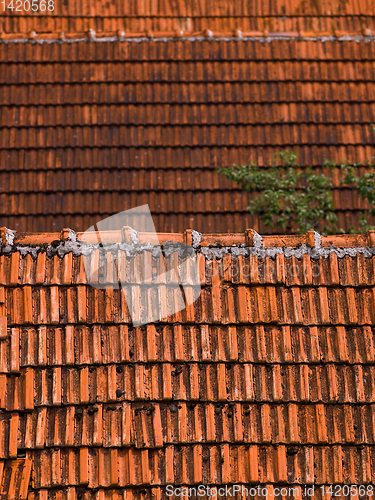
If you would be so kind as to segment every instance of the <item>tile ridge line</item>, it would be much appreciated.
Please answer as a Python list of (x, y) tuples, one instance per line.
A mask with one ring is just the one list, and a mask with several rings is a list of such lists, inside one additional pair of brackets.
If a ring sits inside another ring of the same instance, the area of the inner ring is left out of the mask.
[(254, 41), (269, 42), (275, 40), (322, 41), (354, 41), (358, 42), (363, 41), (369, 42), (375, 40), (375, 35), (368, 29), (349, 33), (349, 32), (335, 30), (331, 31), (301, 32), (303, 31), (279, 32), (260, 31), (242, 32), (238, 29), (231, 32), (218, 32), (207, 29), (197, 33), (179, 31), (159, 32), (158, 31), (152, 32), (129, 33), (119, 30), (116, 32), (96, 32), (93, 30), (77, 33), (65, 33), (60, 31), (52, 32), (39, 33), (32, 31), (25, 33), (8, 33), (0, 32), (0, 43), (73, 43), (86, 41), (97, 42), (133, 42), (137, 43), (147, 41), (158, 41), (162, 42), (175, 41)]
[[(285, 257), (295, 257), (300, 258), (307, 253), (312, 258), (326, 257), (335, 252), (340, 259), (346, 255), (353, 256), (361, 252), (366, 257), (372, 257), (375, 253), (375, 231), (369, 231), (365, 234), (323, 236), (314, 231), (309, 231), (303, 235), (260, 235), (253, 229), (248, 229), (241, 233), (201, 233), (192, 229), (187, 229), (184, 233), (156, 232), (160, 245), (150, 244), (149, 233), (135, 231), (132, 227), (127, 226), (119, 230), (103, 231), (101, 235), (107, 251), (124, 251), (129, 257), (145, 251), (156, 255), (163, 251), (167, 255), (174, 251), (185, 253), (186, 246), (192, 247), (196, 253), (204, 255), (206, 259), (211, 260), (217, 258), (222, 259), (226, 254), (236, 258), (242, 255), (246, 257), (252, 255), (260, 258), (269, 257), (274, 258), (282, 253)], [(0, 254), (9, 255), (13, 253), (20, 253), (23, 257), (29, 254), (36, 258), (39, 253), (46, 253), (49, 258), (57, 254), (61, 258), (70, 253), (76, 256), (90, 254), (101, 246), (90, 233), (76, 232), (69, 228), (64, 228), (61, 232), (47, 233), (18, 233), (3, 226), (0, 230)]]

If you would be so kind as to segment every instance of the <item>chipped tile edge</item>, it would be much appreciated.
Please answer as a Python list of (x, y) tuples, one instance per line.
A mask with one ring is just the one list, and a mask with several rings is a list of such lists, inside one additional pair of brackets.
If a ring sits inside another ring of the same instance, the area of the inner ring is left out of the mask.
[[(28, 38), (20, 38), (8, 39), (0, 38), (0, 44), (19, 43), (46, 44), (51, 44), (55, 43), (62, 44), (69, 44), (82, 42), (101, 43), (126, 42), (131, 42), (136, 43), (145, 42), (196, 41), (258, 41), (264, 43), (283, 40), (308, 41), (318, 41), (323, 42), (336, 41), (340, 42), (349, 41), (370, 43), (375, 41), (375, 35), (368, 35), (366, 36), (358, 34), (352, 35), (347, 34), (339, 36), (329, 35), (304, 36), (296, 35), (287, 35), (279, 34), (275, 35), (269, 34), (265, 34), (258, 36), (222, 36), (213, 34), (212, 36), (188, 36), (164, 36), (158, 37), (157, 34), (150, 36), (108, 36), (98, 37), (90, 33), (89, 35), (72, 38), (59, 37), (53, 38), (37, 38), (38, 34)], [(45, 36), (49, 33), (44, 33), (39, 36)]]
[[(56, 255), (62, 258), (71, 252), (74, 256), (87, 256), (97, 249), (103, 252), (111, 252), (115, 254), (119, 251), (123, 251), (128, 258), (148, 250), (155, 257), (159, 257), (162, 253), (168, 257), (172, 252), (177, 251), (179, 255), (185, 255), (185, 247), (173, 241), (167, 241), (158, 246), (147, 243), (142, 244), (138, 243), (137, 231), (131, 229), (131, 242), (121, 242), (102, 244), (89, 244), (81, 242), (74, 231), (69, 229), (67, 238), (63, 241), (44, 244), (27, 245), (14, 243), (15, 231), (7, 229), (6, 236), (6, 244), (1, 240), (0, 245), (0, 255), (8, 255), (19, 252), (23, 258), (30, 254), (34, 260), (39, 253), (45, 253), (50, 258)], [(322, 248), (322, 239), (320, 234), (314, 231), (315, 246), (311, 247), (305, 244), (299, 246), (289, 247), (280, 246), (264, 247), (262, 236), (253, 230), (253, 247), (245, 244), (228, 246), (217, 245), (201, 246), (202, 234), (192, 229), (192, 247), (197, 254), (202, 254), (207, 260), (222, 259), (229, 254), (232, 258), (254, 256), (261, 258), (269, 257), (275, 259), (277, 255), (283, 255), (287, 258), (292, 257), (300, 259), (307, 254), (313, 259), (328, 258), (331, 253), (335, 253), (339, 259), (347, 256), (354, 257), (360, 253), (369, 258), (375, 255), (375, 247), (366, 246), (356, 247), (339, 247), (332, 245)]]

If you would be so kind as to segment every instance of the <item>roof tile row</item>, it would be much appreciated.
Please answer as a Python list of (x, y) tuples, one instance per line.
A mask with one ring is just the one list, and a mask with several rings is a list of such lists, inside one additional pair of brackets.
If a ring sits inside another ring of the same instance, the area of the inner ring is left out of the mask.
[(266, 483), (312, 484), (314, 480), (318, 484), (371, 484), (373, 477), (371, 465), (374, 459), (374, 448), (369, 446), (318, 446), (302, 448), (297, 454), (287, 454), (287, 447), (283, 445), (262, 447), (230, 444), (216, 445), (206, 445), (199, 444), (191, 446), (181, 446), (179, 450), (172, 446), (153, 451), (145, 450), (96, 448), (75, 450), (37, 450), (34, 455), (34, 488), (46, 488), (73, 485), (83, 485), (87, 488), (125, 486), (180, 484), (191, 485), (195, 484)]
[[(7, 161), (3, 170), (70, 170), (77, 170), (91, 168), (95, 170), (103, 168), (103, 164), (117, 173), (123, 174), (124, 170), (123, 166), (137, 170), (148, 169), (147, 176), (152, 175), (151, 170), (157, 169), (184, 169), (184, 175), (199, 175), (202, 168), (211, 168), (236, 164), (242, 164), (257, 159), (260, 166), (268, 165), (270, 159), (273, 154), (280, 152), (280, 147), (270, 145), (266, 147), (216, 147), (166, 147), (156, 148), (150, 147), (110, 148), (104, 147), (51, 149), (51, 148), (28, 150), (23, 149), (7, 150), (0, 151), (0, 158)], [(353, 158), (364, 164), (371, 156), (373, 151), (370, 145), (359, 146), (325, 145), (316, 145), (312, 147), (308, 145), (299, 145), (293, 148), (299, 155), (302, 165), (321, 165), (325, 158), (335, 159), (332, 153), (336, 152), (337, 158)]]
[[(156, 18), (183, 17), (187, 16), (197, 18), (215, 17), (223, 19), (234, 17), (273, 17), (282, 17), (285, 13), (303, 16), (340, 16), (373, 14), (373, 5), (371, 1), (366, 0), (361, 3), (356, 0), (350, 0), (344, 5), (337, 0), (329, 0), (319, 7), (313, 2), (301, 4), (295, 1), (286, 0), (261, 3), (257, 2), (252, 3), (240, 2), (234, 4), (227, 0), (217, 4), (204, 0), (197, 1), (193, 3), (186, 0), (172, 1), (162, 0), (151, 2), (141, 2), (137, 4), (123, 4), (117, 1), (110, 5), (103, 0), (98, 1), (94, 5), (87, 1), (78, 4), (71, 0), (62, 4), (57, 4), (55, 10), (38, 13), (42, 15), (49, 15), (53, 17), (109, 17), (114, 16), (118, 17), (135, 18), (151, 17)], [(27, 12), (26, 16), (35, 16), (34, 12)], [(10, 11), (6, 12), (12, 17)]]
[[(77, 68), (77, 63), (85, 63), (80, 67), (92, 67), (87, 63), (110, 63), (109, 67), (117, 67), (119, 62), (136, 63), (136, 67), (147, 62), (152, 65), (172, 62), (172, 67), (178, 65), (178, 61), (205, 61), (207, 66), (209, 61), (216, 62), (220, 60), (227, 63), (244, 61), (256, 63), (268, 61), (272, 66), (290, 61), (300, 61), (305, 69), (307, 61), (333, 62), (344, 61), (349, 62), (349, 67), (356, 64), (355, 61), (372, 61), (375, 56), (375, 47), (373, 42), (361, 40), (356, 43), (350, 40), (330, 40), (323, 43), (313, 40), (280, 40), (272, 40), (265, 42), (254, 40), (200, 40), (192, 41), (187, 39), (181, 40), (176, 39), (167, 42), (163, 40), (152, 44), (150, 40), (140, 41), (136, 43), (129, 41), (118, 42), (114, 41), (99, 43), (88, 43), (84, 41), (72, 43), (61, 43), (31, 44), (11, 43), (6, 46), (6, 50), (1, 51), (0, 62), (10, 64), (10, 68), (21, 64), (36, 65), (42, 63), (41, 67), (56, 67), (55, 63), (75, 63), (73, 67)], [(61, 67), (68, 69), (70, 65)]]
[(0, 439), (4, 446), (2, 456), (7, 449), (8, 443), (15, 442), (12, 432), (17, 432), (18, 449), (31, 451), (43, 448), (99, 447), (110, 448), (129, 447), (138, 449), (161, 448), (170, 445), (183, 445), (205, 443), (268, 444), (305, 445), (337, 445), (360, 444), (373, 445), (375, 441), (374, 414), (374, 405), (310, 404), (299, 405), (295, 403), (284, 404), (250, 403), (187, 403), (182, 401), (173, 403), (160, 403), (151, 401), (146, 403), (98, 404), (93, 406), (40, 407), (37, 411), (19, 414), (13, 413), (9, 421), (3, 420)]
[[(157, 216), (164, 214), (170, 219), (174, 219), (169, 215), (173, 213), (175, 218), (181, 217), (190, 221), (189, 225), (200, 229), (201, 225), (197, 226), (190, 214), (196, 217), (200, 215), (206, 219), (207, 227), (209, 227), (210, 215), (214, 218), (221, 212), (223, 216), (243, 210), (246, 215), (246, 208), (251, 197), (233, 189), (223, 193), (219, 190), (181, 190), (180, 196), (176, 197), (173, 190), (161, 191), (158, 198), (155, 193), (150, 194), (147, 190), (135, 190), (131, 193), (124, 193), (116, 189), (103, 193), (99, 191), (87, 192), (85, 188), (84, 192), (51, 191), (44, 194), (33, 192), (16, 194), (11, 200), (6, 194), (0, 194), (0, 202), (10, 221), (12, 216), (20, 216), (27, 211), (30, 216), (42, 216), (46, 207), (63, 216), (72, 215), (71, 220), (85, 214), (89, 206), (92, 211), (91, 215), (82, 217), (92, 223), (96, 223), (98, 219), (111, 215), (110, 206), (117, 213), (128, 207), (142, 206), (148, 204), (157, 222)], [(354, 189), (332, 190), (332, 197), (338, 208), (336, 214), (340, 217), (340, 222), (343, 226), (349, 221), (348, 216), (354, 217), (356, 212), (369, 207), (368, 203), (358, 199)], [(243, 218), (238, 216), (234, 220), (240, 224), (231, 226), (245, 228), (247, 221), (259, 224), (256, 217), (247, 215)], [(98, 215), (104, 207), (108, 207), (107, 215)], [(35, 228), (28, 227), (29, 231)], [(269, 233), (273, 228), (268, 228)], [(12, 227), (18, 229), (18, 225)], [(247, 227), (253, 225), (248, 223)], [(89, 222), (86, 227), (90, 226)]]
[[(225, 214), (218, 222), (216, 213), (192, 213), (188, 214), (184, 213), (178, 214), (162, 214), (153, 216), (155, 227), (161, 227), (166, 230), (173, 232), (178, 231), (180, 227), (196, 227), (198, 230), (203, 228), (208, 232), (219, 229), (222, 233), (230, 227), (242, 228), (253, 227), (259, 231), (259, 225), (255, 217), (251, 217), (246, 213), (244, 217), (237, 213), (230, 212)], [(99, 218), (108, 217), (113, 214), (108, 212), (102, 216), (99, 205), (96, 213), (91, 211), (91, 215), (68, 215), (59, 214), (47, 216), (42, 213), (29, 216), (24, 215), (18, 216), (11, 216), (7, 218), (10, 227), (20, 230), (24, 227), (36, 231), (49, 226), (52, 231), (59, 227), (63, 227), (66, 221), (69, 227), (75, 227), (77, 230), (82, 227), (86, 228), (97, 222)], [(358, 222), (359, 218), (355, 216), (350, 212), (342, 215), (342, 221), (348, 222), (354, 224)]]
[[(173, 364), (148, 362), (146, 366), (139, 364), (88, 366), (73, 368), (36, 369), (32, 375), (20, 377), (16, 372), (11, 378), (1, 374), (4, 386), (1, 406), (8, 412), (25, 411), (35, 406), (84, 405), (122, 401), (147, 401), (154, 400), (177, 401), (234, 402), (238, 401), (264, 403), (310, 402), (368, 404), (373, 403), (373, 387), (375, 380), (375, 370), (373, 365), (309, 365), (305, 364), (273, 365), (242, 363), (238, 364), (214, 363), (191, 363), (182, 366), (176, 376), (176, 368)], [(34, 388), (34, 403), (30, 402), (25, 391)]]
[[(79, 496), (79, 500), (162, 500), (165, 495), (165, 488), (155, 486), (151, 486), (147, 488), (100, 488), (89, 489), (80, 487), (61, 487), (55, 490), (41, 489), (30, 493), (28, 498), (31, 500), (47, 500), (50, 498), (54, 500), (76, 500)], [(291, 491), (284, 490), (286, 500), (291, 500), (295, 497), (300, 498), (305, 498), (304, 493), (305, 489), (298, 484), (294, 484)], [(249, 485), (243, 484), (244, 489), (237, 494), (238, 499), (244, 500), (249, 496), (250, 492), (254, 493), (254, 498), (261, 498), (261, 486), (258, 494), (258, 484), (253, 491), (249, 487)], [(264, 484), (268, 491), (266, 495), (279, 496), (280, 487), (273, 484)], [(211, 497), (211, 487), (220, 489), (223, 485), (222, 483), (218, 484), (211, 483), (209, 492), (207, 494), (207, 485), (200, 498), (207, 500)], [(317, 500), (324, 500), (322, 488), (316, 486), (314, 495)], [(367, 490), (372, 491), (370, 484)], [(180, 489), (179, 493), (187, 493)], [(366, 493), (366, 487), (361, 491)], [(328, 485), (324, 490), (328, 492)], [(246, 486), (249, 493), (247, 495)], [(308, 491), (307, 485), (305, 490)], [(180, 497), (184, 498), (181, 494)]]
[[(11, 83), (1, 87), (0, 94), (1, 102), (5, 109), (9, 105), (47, 106), (54, 105), (76, 105), (83, 106), (87, 104), (96, 105), (103, 104), (108, 105), (112, 104), (117, 105), (124, 103), (129, 105), (152, 104), (219, 104), (224, 103), (243, 104), (250, 103), (254, 104), (315, 102), (320, 103), (349, 103), (364, 102), (372, 105), (372, 98), (374, 86), (373, 81), (335, 81), (331, 82), (323, 81), (283, 81), (256, 82), (256, 81), (224, 83), (218, 82), (199, 83), (155, 82), (151, 85), (146, 82), (141, 84), (113, 82), (105, 85), (97, 82), (91, 83), (40, 84), (18, 85)], [(155, 111), (156, 118), (160, 115)]]
[[(232, 189), (232, 183), (223, 176), (218, 176), (212, 170), (204, 168), (193, 174), (192, 171), (180, 169), (129, 169), (125, 171), (93, 169), (83, 169), (76, 170), (56, 170), (4, 171), (0, 172), (0, 184), (5, 192), (10, 193), (25, 193), (28, 199), (23, 201), (20, 194), (18, 198), (19, 207), (27, 206), (31, 210), (34, 204), (34, 212), (41, 212), (41, 206), (46, 204), (58, 206), (60, 210), (72, 211), (74, 207), (74, 200), (81, 199), (81, 208), (88, 202), (94, 208), (98, 201), (98, 195), (94, 193), (103, 188), (114, 193), (118, 192), (119, 199), (127, 199), (120, 192), (131, 186), (134, 193), (132, 202), (137, 200), (137, 205), (141, 205), (142, 192), (146, 192), (152, 190), (159, 191), (158, 197), (152, 195), (149, 201), (150, 209), (153, 213), (171, 211), (175, 213), (181, 212), (182, 206), (192, 210), (195, 206), (198, 210), (203, 199), (206, 205), (206, 212), (218, 210), (224, 211), (232, 211), (233, 207), (246, 209), (248, 201), (239, 190)], [(366, 206), (364, 201), (354, 196), (354, 190), (350, 188), (345, 190), (341, 189), (339, 176), (334, 172), (316, 168), (314, 172), (329, 174), (333, 187), (331, 192), (336, 206), (340, 206), (341, 210), (361, 210)], [(180, 190), (183, 204), (172, 195), (172, 191)], [(364, 167), (358, 169), (361, 176), (368, 170)], [(86, 193), (88, 182), (92, 186), (91, 193)], [(111, 198), (101, 195), (101, 203)], [(11, 203), (9, 212), (13, 212), (16, 208)], [(50, 197), (55, 192), (55, 198)], [(6, 197), (3, 201), (6, 207)], [(5, 197), (0, 194), (1, 199)]]
[[(309, 325), (328, 325), (332, 324), (369, 325), (375, 323), (375, 288), (343, 288), (310, 287), (300, 288), (296, 287), (284, 288), (271, 286), (250, 287), (240, 285), (232, 289), (231, 286), (204, 288), (194, 307), (190, 306), (187, 309), (171, 315), (170, 320), (176, 322), (226, 324), (237, 323), (267, 323)], [(86, 323), (91, 324), (96, 323), (131, 322), (124, 295), (119, 291), (108, 291), (82, 287), (78, 295), (76, 290), (53, 286), (47, 287), (27, 286), (22, 289), (16, 289), (8, 294), (8, 325), (13, 325)], [(146, 308), (162, 285), (155, 284), (154, 287), (134, 285), (132, 289), (134, 304), (138, 304), (135, 297), (139, 298), (139, 304)], [(182, 300), (178, 284), (164, 285), (166, 294), (171, 303)], [(169, 312), (166, 305), (165, 316)]]
[[(215, 326), (209, 325), (189, 326), (178, 325), (164, 325), (132, 328), (125, 325), (115, 326), (99, 325), (91, 326), (41, 327), (37, 328), (27, 327), (10, 329), (8, 336), (2, 338), (0, 344), (1, 373), (17, 373), (24, 368), (58, 367), (65, 366), (94, 366), (111, 364), (156, 362), (183, 363), (193, 360), (202, 363), (210, 361), (217, 363), (287, 363), (300, 364), (339, 363), (370, 364), (375, 361), (374, 333), (372, 326), (317, 326), (306, 327), (290, 326)], [(21, 351), (19, 358), (12, 357), (10, 349), (18, 346)], [(25, 374), (27, 384), (32, 372), (26, 370)]]
[(204, 125), (188, 127), (177, 125), (160, 126), (160, 125), (140, 127), (123, 125), (119, 126), (62, 127), (34, 128), (5, 128), (1, 129), (0, 149), (12, 148), (33, 149), (39, 148), (42, 150), (66, 148), (86, 148), (90, 147), (103, 148), (134, 148), (148, 146), (152, 148), (162, 147), (167, 148), (191, 148), (271, 146), (288, 149), (292, 138), (294, 146), (301, 146), (313, 143), (317, 146), (332, 145), (357, 145), (362, 146), (363, 142), (370, 143), (374, 142), (369, 124), (357, 123), (351, 125), (343, 123), (335, 124), (306, 124), (291, 123), (272, 125)]
[(193, 104), (173, 105), (169, 106), (148, 104), (144, 105), (85, 105), (79, 107), (71, 106), (49, 106), (44, 108), (42, 114), (37, 106), (14, 106), (4, 107), (0, 122), (0, 127), (12, 128), (35, 127), (59, 127), (118, 125), (189, 125), (216, 125), (277, 124), (281, 121), (299, 123), (342, 123), (348, 122), (366, 124), (370, 124), (375, 112), (375, 103), (324, 103), (271, 103), (266, 110), (259, 104)]
[(194, 62), (186, 61), (179, 63), (174, 61), (114, 62), (105, 63), (101, 62), (86, 63), (77, 61), (66, 63), (45, 64), (26, 62), (21, 64), (9, 63), (0, 63), (0, 83), (17, 85), (92, 83), (119, 83), (148, 82), (149, 84), (166, 82), (170, 83), (177, 82), (181, 84), (193, 82), (198, 83), (234, 82), (238, 83), (247, 82), (256, 76), (256, 80), (260, 82), (274, 81), (343, 82), (370, 81), (374, 79), (375, 73), (372, 61), (307, 61), (266, 61), (260, 60), (232, 61), (215, 61)]

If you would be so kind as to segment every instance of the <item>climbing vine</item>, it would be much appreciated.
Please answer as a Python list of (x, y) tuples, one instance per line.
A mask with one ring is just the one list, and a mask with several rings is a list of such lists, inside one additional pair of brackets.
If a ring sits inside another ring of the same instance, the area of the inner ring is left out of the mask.
[(281, 229), (286, 232), (294, 232), (302, 234), (312, 229), (325, 234), (337, 234), (345, 231), (339, 226), (332, 195), (333, 183), (332, 179), (334, 169), (338, 175), (340, 186), (356, 189), (359, 197), (368, 202), (369, 208), (362, 211), (359, 226), (349, 228), (349, 232), (362, 232), (373, 228), (368, 221), (369, 216), (375, 216), (375, 176), (373, 159), (366, 163), (367, 170), (364, 174), (360, 174), (360, 165), (343, 161), (340, 165), (328, 160), (323, 163), (323, 171), (331, 171), (331, 176), (324, 173), (317, 173), (310, 167), (301, 167), (298, 161), (298, 156), (295, 152), (286, 150), (273, 155), (269, 167), (259, 167), (255, 161), (249, 164), (218, 168), (218, 172), (238, 184), (245, 190), (253, 193), (247, 208), (251, 214), (258, 216), (266, 227), (271, 227), (276, 231)]

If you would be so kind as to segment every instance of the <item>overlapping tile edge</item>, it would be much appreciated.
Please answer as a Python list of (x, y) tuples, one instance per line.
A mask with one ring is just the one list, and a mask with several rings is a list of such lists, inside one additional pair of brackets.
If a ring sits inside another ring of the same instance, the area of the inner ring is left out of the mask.
[[(190, 230), (182, 234), (159, 234), (160, 243), (190, 243), (198, 254), (201, 275), (207, 292), (200, 306), (209, 304), (211, 311), (195, 310), (146, 327), (134, 328), (116, 291), (90, 290), (81, 268), (74, 268), (83, 253), (76, 234), (68, 229), (52, 234), (17, 234), (3, 227), (0, 263), (0, 299), (7, 300), (9, 328), (4, 327), (0, 344), (0, 457), (9, 467), (10, 459), (25, 454), (33, 465), (29, 495), (30, 499), (123, 498), (163, 498), (165, 484), (290, 484), (302, 489), (303, 484), (372, 483), (374, 478), (375, 442), (373, 391), (375, 383), (375, 345), (374, 341), (375, 305), (374, 234), (322, 237), (313, 231), (301, 236), (261, 236), (251, 229), (242, 234), (209, 235)], [(137, 241), (125, 241), (129, 231), (123, 231), (122, 250), (137, 265), (138, 251), (149, 249), (146, 233), (137, 233)], [(227, 263), (247, 259), (254, 268), (250, 277), (228, 275)], [(325, 262), (323, 276), (314, 281), (309, 264), (314, 259)], [(306, 274), (286, 276), (281, 269), (286, 259)], [(275, 276), (266, 276), (258, 262), (274, 261), (278, 267)], [(121, 233), (113, 231), (109, 252)], [(206, 272), (220, 267), (222, 273)]]
[(221, 40), (225, 41), (236, 40), (269, 42), (273, 40), (296, 40), (331, 41), (365, 41), (369, 43), (375, 40), (375, 37), (370, 29), (365, 29), (357, 31), (345, 31), (331, 30), (303, 32), (294, 31), (286, 32), (253, 31), (245, 32), (238, 30), (231, 32), (226, 32), (212, 31), (208, 29), (198, 32), (185, 32), (178, 30), (152, 33), (149, 31), (129, 34), (119, 30), (116, 32), (96, 32), (91, 29), (87, 32), (75, 33), (53, 32), (47, 33), (31, 31), (26, 33), (0, 33), (0, 43), (70, 43), (87, 41), (100, 43), (121, 41), (119, 42), (133, 42), (138, 43), (142, 41), (150, 41), (159, 42), (182, 40), (194, 41), (215, 40)]
[[(358, 253), (363, 253), (367, 258), (375, 254), (375, 230), (370, 230), (365, 234), (323, 236), (315, 231), (309, 231), (304, 235), (261, 236), (254, 229), (248, 229), (243, 233), (203, 234), (189, 228), (183, 233), (157, 233), (160, 245), (164, 246), (183, 243), (190, 245), (198, 252), (204, 255), (207, 260), (222, 258), (228, 253), (235, 257), (253, 255), (262, 258), (267, 256), (273, 258), (283, 253), (286, 257), (294, 256), (299, 258), (306, 254), (314, 258), (322, 257), (326, 258), (332, 253), (336, 253), (339, 258), (347, 255), (354, 256)], [(103, 246), (96, 243), (81, 242), (82, 233), (77, 233), (69, 228), (65, 228), (59, 233), (18, 233), (3, 226), (0, 230), (0, 254), (9, 255), (18, 251), (23, 258), (29, 254), (35, 259), (39, 253), (45, 253), (49, 257), (56, 255), (60, 257), (71, 253), (75, 256), (86, 255)], [(148, 233), (138, 232), (129, 227), (125, 227), (120, 230), (106, 231), (106, 243), (103, 249), (108, 252), (116, 249), (125, 251), (127, 256), (132, 256), (144, 251), (149, 251), (156, 255), (154, 246), (149, 243)]]

